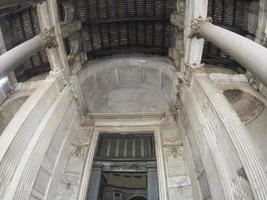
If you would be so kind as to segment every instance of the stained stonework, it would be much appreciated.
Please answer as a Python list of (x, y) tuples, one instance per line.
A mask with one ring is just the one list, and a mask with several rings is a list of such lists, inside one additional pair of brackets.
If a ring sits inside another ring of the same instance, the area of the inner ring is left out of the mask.
[[(42, 81), (32, 81), (34, 82), (29, 82), (17, 84), (14, 87), (12, 91), (10, 91), (11, 87), (9, 83), (5, 84), (5, 85), (0, 87), (0, 135), (14, 116), (19, 109), (24, 103), (30, 95), (31, 95), (41, 82)], [(3, 95), (3, 99), (1, 99), (1, 91)]]
[(256, 119), (261, 113), (265, 107), (265, 105), (255, 97), (245, 92), (243, 92), (239, 90), (227, 90), (223, 92), (225, 93), (224, 94), (229, 101), (232, 105), (241, 120), (242, 121), (246, 124), (247, 124)]
[[(80, 186), (83, 169), (88, 151), (88, 149), (92, 135), (92, 129), (90, 128), (74, 127), (77, 129), (73, 133), (67, 146), (65, 146), (66, 151), (65, 155), (62, 160), (62, 166), (59, 170), (57, 175), (54, 179), (55, 185), (56, 188), (50, 190), (48, 197), (52, 199), (63, 200), (74, 200), (78, 199), (78, 194)], [(70, 149), (71, 150), (67, 150), (67, 148)]]
[(224, 91), (223, 93), (227, 98), (243, 123), (245, 124), (251, 135), (254, 141), (261, 153), (263, 157), (263, 161), (265, 172), (267, 172), (267, 161), (266, 146), (265, 144), (267, 139), (266, 132), (266, 123), (263, 122), (267, 119), (266, 110), (267, 102), (265, 97), (262, 93), (265, 87), (262, 87), (263, 90), (257, 90), (256, 86), (256, 90), (253, 84), (249, 83), (249, 79), (244, 75), (236, 75), (210, 74), (209, 76), (214, 80), (216, 85)]
[(185, 200), (192, 200), (192, 188), (186, 164), (184, 158), (184, 148), (181, 139), (180, 131), (177, 128), (176, 122), (174, 120), (173, 116), (167, 116), (162, 120), (161, 129), (161, 134), (163, 146), (164, 158), (166, 170), (169, 196), (169, 200), (174, 200), (178, 199)]
[(20, 108), (27, 98), (27, 96), (23, 96), (25, 97), (20, 97), (8, 102), (3, 105), (1, 105), (0, 112), (0, 133), (2, 133), (6, 127), (7, 125), (16, 113), (19, 108)]

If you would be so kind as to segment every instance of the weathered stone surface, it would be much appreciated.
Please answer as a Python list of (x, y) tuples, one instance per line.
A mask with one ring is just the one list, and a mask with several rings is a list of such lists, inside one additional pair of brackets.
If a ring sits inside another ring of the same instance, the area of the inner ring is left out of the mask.
[(169, 200), (173, 200), (177, 199), (186, 200), (193, 199), (191, 182), (189, 176), (186, 164), (184, 158), (184, 148), (182, 144), (181, 139), (180, 131), (177, 127), (175, 122), (173, 116), (167, 116), (163, 119), (160, 127), (162, 140), (164, 159), (167, 177), (168, 190), (169, 194)]

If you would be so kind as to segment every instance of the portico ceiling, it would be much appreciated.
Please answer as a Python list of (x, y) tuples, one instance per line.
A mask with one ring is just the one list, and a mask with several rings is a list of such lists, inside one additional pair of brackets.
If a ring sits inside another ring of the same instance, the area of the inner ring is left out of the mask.
[(173, 11), (175, 5), (173, 0), (75, 0), (76, 14), (76, 18), (81, 21), (83, 26), (82, 35), (84, 50), (88, 55), (90, 57), (96, 57), (115, 54), (115, 53), (128, 52), (158, 54), (166, 54), (167, 56), (168, 49), (171, 45), (174, 32), (173, 26), (170, 23), (170, 16)]
[[(174, 26), (170, 24), (170, 15), (175, 12), (176, 0), (67, 0), (75, 7), (75, 20), (80, 20), (82, 23), (82, 29), (80, 33), (81, 43), (81, 50), (87, 53), (89, 59), (121, 53), (144, 53), (160, 55), (167, 55), (168, 49), (174, 44), (175, 30)], [(215, 24), (222, 26), (239, 34), (255, 39), (255, 32), (252, 31), (254, 26), (257, 21), (257, 17), (253, 19), (257, 14), (258, 3), (251, 0), (209, 0), (208, 15), (212, 17)], [(4, 34), (7, 50), (31, 38), (40, 32), (38, 22), (37, 12), (35, 7), (28, 4), (23, 4), (4, 9), (8, 12), (1, 12), (1, 27)], [(17, 78), (24, 80), (36, 75), (46, 72), (50, 69), (45, 51), (41, 51), (25, 61), (24, 65), (16, 70)], [(211, 44), (206, 42), (204, 48), (203, 57), (202, 61), (206, 63), (217, 64), (232, 68), (239, 65), (226, 54)], [(62, 8), (59, 12), (64, 18), (64, 12)], [(68, 44), (66, 41), (66, 47), (68, 51)]]

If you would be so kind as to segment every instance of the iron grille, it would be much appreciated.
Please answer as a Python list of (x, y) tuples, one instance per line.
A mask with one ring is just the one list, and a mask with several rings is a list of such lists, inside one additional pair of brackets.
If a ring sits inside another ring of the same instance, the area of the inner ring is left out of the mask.
[(136, 161), (140, 160), (153, 161), (155, 160), (155, 155), (154, 142), (153, 135), (147, 134), (143, 135), (129, 134), (131, 135), (115, 134), (101, 134), (98, 144), (95, 160), (102, 161), (111, 161), (115, 160), (120, 161)]

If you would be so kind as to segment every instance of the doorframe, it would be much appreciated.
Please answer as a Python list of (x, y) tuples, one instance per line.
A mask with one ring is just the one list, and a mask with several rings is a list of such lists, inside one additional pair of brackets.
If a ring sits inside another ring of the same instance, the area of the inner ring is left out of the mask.
[(79, 200), (86, 200), (86, 197), (90, 181), (93, 163), (99, 137), (101, 133), (110, 134), (121, 132), (124, 134), (140, 134), (144, 133), (145, 134), (149, 132), (154, 134), (154, 139), (156, 155), (157, 171), (158, 176), (159, 196), (159, 200), (168, 200), (168, 193), (167, 186), (166, 173), (163, 154), (162, 142), (159, 127), (155, 126), (151, 126), (147, 127), (141, 126), (143, 127), (95, 127), (92, 138), (90, 142), (86, 159), (86, 164), (85, 162), (79, 193)]

